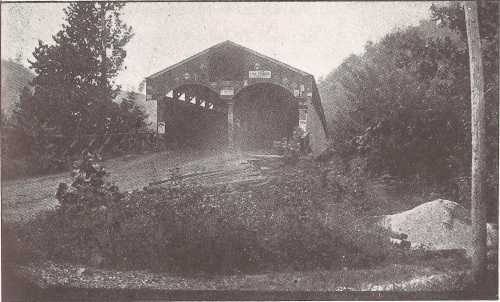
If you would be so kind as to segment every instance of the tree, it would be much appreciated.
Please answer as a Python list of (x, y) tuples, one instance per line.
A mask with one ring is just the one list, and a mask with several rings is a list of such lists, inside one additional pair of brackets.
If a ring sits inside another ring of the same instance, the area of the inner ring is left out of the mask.
[[(450, 133), (459, 118), (460, 110), (446, 99), (447, 84), (442, 78), (446, 70), (440, 70), (439, 65), (447, 65), (446, 61), (454, 51), (453, 46), (449, 40), (436, 41), (428, 40), (422, 35), (418, 28), (410, 28), (404, 31), (399, 31), (386, 35), (378, 44), (366, 44), (364, 56), (353, 56), (346, 60), (331, 76), (335, 83), (334, 88), (344, 96), (343, 111), (348, 118), (345, 127), (349, 128), (347, 136), (351, 136), (350, 153), (354, 149), (372, 159), (371, 168), (375, 171), (390, 173), (394, 175), (403, 176), (414, 175), (417, 171), (425, 173), (427, 168), (433, 167), (443, 161), (443, 143), (454, 146), (456, 137)], [(441, 171), (446, 171), (447, 167), (439, 167)], [(439, 118), (444, 115), (448, 115), (446, 119)]]
[[(463, 10), (458, 4), (452, 3), (446, 6), (432, 6), (432, 20), (423, 22), (418, 26), (397, 30), (388, 34), (376, 43), (367, 43), (364, 54), (350, 56), (319, 85), (327, 112), (331, 112), (334, 145), (348, 157), (361, 157), (367, 159), (369, 171), (379, 174), (385, 173), (405, 178), (413, 178), (418, 176), (439, 188), (447, 188), (453, 200), (468, 202), (468, 192), (455, 193), (451, 191), (466, 189), (469, 181), (471, 148), (470, 137), (470, 94), (468, 57)], [(481, 33), (489, 32), (481, 37), (486, 84), (487, 127), (488, 179), (488, 195), (493, 206), (498, 196), (498, 41), (497, 31), (498, 2), (479, 9), (479, 15), (483, 17), (480, 27)], [(496, 211), (489, 211), (493, 216)]]
[(133, 130), (138, 131), (136, 130), (144, 129), (147, 125), (146, 121), (147, 115), (142, 109), (136, 102), (137, 92), (129, 91), (124, 99), (122, 99), (121, 103), (118, 105), (119, 115), (116, 115), (115, 119), (111, 121), (111, 127), (117, 132), (127, 132)]
[(59, 167), (66, 159), (74, 139), (82, 135), (109, 133), (111, 131), (118, 131), (118, 128), (109, 127), (109, 121), (118, 120), (120, 115), (124, 113), (114, 101), (120, 88), (114, 81), (122, 67), (126, 54), (124, 47), (133, 36), (131, 28), (121, 21), (121, 13), (124, 3), (116, 2), (73, 2), (64, 10), (66, 23), (62, 25), (62, 29), (54, 35), (52, 45), (40, 41), (33, 53), (34, 60), (29, 62), (36, 75), (32, 82), (33, 91), (24, 91), (13, 115), (14, 125), (18, 133), (22, 133), (23, 141), (27, 141), (30, 161), (33, 166), (43, 165), (34, 169), (44, 173), (51, 168), (51, 163), (56, 163)]
[[(484, 85), (484, 93), (486, 117), (485, 148), (487, 166), (486, 179), (486, 195), (491, 204), (495, 204), (498, 199), (498, 150), (499, 143), (498, 139), (499, 135), (498, 128), (499, 114), (499, 76), (498, 72), (499, 60), (499, 42), (498, 38), (499, 16), (499, 2), (478, 2), (478, 14), (481, 50), (481, 54), (483, 63)], [(458, 2), (443, 6), (431, 5), (432, 19), (440, 22), (441, 26), (449, 28), (457, 32), (464, 43), (467, 41), (467, 34), (464, 9), (462, 5)], [(466, 65), (464, 78), (469, 82), (468, 66), (467, 62)], [(495, 206), (496, 211), (489, 211), (491, 218), (497, 216), (497, 206)], [(467, 131), (470, 131), (470, 123), (467, 127)], [(467, 51), (463, 56), (467, 56)], [(469, 84), (464, 82), (464, 86)], [(467, 91), (467, 96), (471, 93)], [(466, 118), (471, 118), (469, 114)]]
[[(30, 62), (32, 68), (36, 74), (33, 83), (36, 88), (33, 102), (38, 107), (36, 116), (39, 122), (55, 128), (65, 136), (73, 136), (83, 133), (87, 134), (101, 133), (105, 131), (106, 119), (117, 113), (113, 111), (113, 100), (119, 88), (113, 81), (121, 68), (126, 54), (124, 47), (132, 37), (132, 30), (120, 20), (120, 12), (124, 4), (117, 2), (73, 2), (64, 10), (67, 24), (63, 24), (62, 29), (53, 36), (54, 44), (49, 45), (41, 41), (33, 53), (35, 60)], [(23, 109), (18, 113), (23, 115)]]

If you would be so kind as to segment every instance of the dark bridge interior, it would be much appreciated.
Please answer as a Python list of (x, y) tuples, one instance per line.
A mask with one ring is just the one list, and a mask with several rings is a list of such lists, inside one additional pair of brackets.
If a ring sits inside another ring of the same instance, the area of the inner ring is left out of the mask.
[(281, 87), (273, 84), (262, 83), (250, 86), (242, 90), (235, 98), (235, 144), (244, 150), (268, 149), (272, 147), (274, 141), (284, 138), (290, 138), (293, 131), (294, 127), (298, 126), (298, 106), (288, 91)]
[(216, 149), (225, 147), (227, 144), (227, 113), (225, 109), (225, 104), (218, 98), (217, 94), (206, 87), (199, 85), (186, 85), (178, 88), (174, 93), (178, 95), (184, 95), (183, 100), (178, 99), (174, 100), (166, 101), (165, 107), (166, 119), (166, 127), (165, 136), (168, 141), (179, 147), (211, 148)]

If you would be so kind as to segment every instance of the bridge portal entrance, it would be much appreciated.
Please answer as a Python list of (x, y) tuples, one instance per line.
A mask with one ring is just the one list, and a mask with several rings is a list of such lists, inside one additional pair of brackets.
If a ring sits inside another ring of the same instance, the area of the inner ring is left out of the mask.
[(242, 150), (268, 150), (272, 148), (274, 141), (282, 140), (283, 138), (290, 139), (294, 129), (299, 126), (299, 113), (297, 103), (293, 101), (293, 96), (282, 87), (271, 84), (255, 84), (241, 91), (235, 98), (234, 112), (235, 120), (235, 145)]

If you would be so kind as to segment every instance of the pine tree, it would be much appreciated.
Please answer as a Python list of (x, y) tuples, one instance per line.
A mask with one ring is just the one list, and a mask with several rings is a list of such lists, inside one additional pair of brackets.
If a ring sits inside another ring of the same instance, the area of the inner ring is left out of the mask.
[(114, 80), (121, 68), (126, 55), (124, 47), (133, 36), (132, 29), (122, 22), (120, 18), (120, 12), (124, 4), (116, 2), (73, 2), (64, 10), (67, 22), (57, 34), (53, 36), (54, 44), (50, 45), (40, 41), (33, 54), (35, 61), (29, 61), (37, 76), (32, 80), (37, 90), (33, 96), (34, 102), (39, 108), (37, 117), (40, 122), (56, 128), (65, 136), (71, 136), (79, 134), (101, 133), (105, 131), (105, 121), (116, 113), (113, 109), (113, 100), (120, 86), (115, 85)]
[(46, 172), (54, 166), (61, 166), (66, 158), (71, 144), (78, 135), (109, 133), (109, 122), (121, 114), (118, 104), (113, 101), (120, 88), (114, 81), (122, 67), (126, 54), (124, 47), (133, 36), (132, 29), (121, 21), (121, 10), (125, 4), (117, 2), (73, 2), (64, 10), (66, 18), (61, 30), (54, 35), (52, 44), (40, 41), (33, 53), (34, 60), (29, 62), (36, 75), (32, 82), (33, 90), (25, 89), (21, 95), (19, 103), (14, 111), (13, 120), (17, 133), (22, 133), (12, 141), (21, 140), (26, 141), (29, 150), (27, 156), (33, 171)]

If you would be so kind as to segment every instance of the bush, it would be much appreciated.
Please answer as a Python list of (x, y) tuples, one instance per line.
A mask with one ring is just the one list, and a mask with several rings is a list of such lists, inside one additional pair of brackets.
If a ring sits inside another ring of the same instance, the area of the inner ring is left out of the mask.
[(142, 191), (120, 194), (103, 180), (106, 173), (90, 161), (82, 161), (79, 167), (89, 167), (90, 172), (77, 169), (80, 175), (70, 188), (61, 185), (58, 195), (61, 201), (60, 208), (43, 221), (44, 227), (43, 242), (50, 242), (49, 257), (59, 261), (66, 261), (128, 269), (146, 269), (185, 273), (199, 271), (212, 273), (235, 272), (239, 271), (248, 272), (287, 269), (326, 269), (337, 268), (344, 265), (364, 266), (378, 262), (387, 255), (385, 242), (389, 239), (348, 224), (346, 218), (355, 218), (353, 208), (344, 203), (337, 207), (321, 190), (320, 175), (313, 165), (305, 169), (301, 166), (284, 168), (283, 175), (260, 187), (235, 190), (226, 186), (207, 187), (179, 184), (166, 188), (148, 186)]

